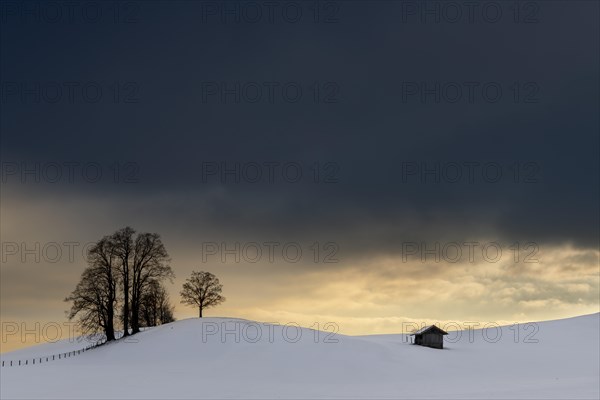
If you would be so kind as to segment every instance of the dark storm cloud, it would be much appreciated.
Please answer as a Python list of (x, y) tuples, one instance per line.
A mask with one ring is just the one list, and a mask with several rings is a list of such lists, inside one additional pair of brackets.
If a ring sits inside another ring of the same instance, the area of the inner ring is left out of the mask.
[[(10, 188), (26, 193), (133, 202), (147, 205), (146, 220), (185, 222), (190, 235), (199, 226), (221, 238), (236, 235), (251, 241), (285, 238), (292, 240), (333, 240), (345, 245), (346, 254), (395, 253), (403, 241), (462, 240), (475, 237), (555, 243), (571, 242), (583, 247), (596, 247), (598, 242), (598, 3), (538, 2), (537, 22), (516, 23), (507, 2), (498, 2), (504, 13), (497, 23), (478, 16), (474, 22), (423, 21), (406, 11), (413, 2), (338, 2), (337, 23), (298, 22), (226, 23), (207, 13), (203, 2), (142, 2), (135, 23), (45, 23), (12, 18), (2, 25), (2, 161), (16, 167), (77, 162), (75, 182), (20, 184), (18, 174), (5, 176), (3, 196), (10, 196)], [(38, 103), (22, 90), (38, 83), (49, 92), (57, 83), (64, 92), (56, 103), (43, 99)], [(104, 178), (95, 184), (77, 174), (88, 163), (100, 164)], [(83, 86), (102, 87), (102, 97), (96, 102), (84, 97)], [(285, 97), (283, 87), (304, 90), (296, 103)], [(219, 84), (231, 90), (239, 81), (239, 104)], [(502, 89), (502, 97), (490, 99), (484, 87)], [(76, 82), (73, 101), (64, 93), (67, 82)], [(251, 182), (255, 164), (264, 176), (256, 183)], [(239, 167), (235, 175), (220, 176), (221, 169)], [(123, 169), (116, 183), (113, 175), (115, 162)], [(275, 173), (272, 183), (265, 163), (272, 163)], [(422, 177), (421, 170), (439, 167), (439, 171)], [(432, 95), (420, 88), (432, 89), (438, 83), (441, 89)], [(303, 177), (294, 182), (298, 165)], [(272, 102), (267, 88), (275, 85)], [(259, 89), (262, 99), (251, 103)], [(457, 87), (463, 96), (454, 102)], [(463, 177), (452, 182), (457, 170)], [(473, 101), (466, 93), (473, 86)]]

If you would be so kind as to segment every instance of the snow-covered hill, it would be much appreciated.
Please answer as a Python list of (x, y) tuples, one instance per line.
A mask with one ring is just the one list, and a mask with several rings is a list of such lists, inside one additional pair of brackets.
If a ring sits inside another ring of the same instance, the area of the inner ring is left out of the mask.
[[(271, 325), (236, 319), (217, 318), (189, 319), (149, 329), (128, 341), (118, 341), (70, 358), (46, 363), (1, 369), (0, 398), (246, 398), (554, 398), (599, 398), (600, 394), (600, 313), (569, 319), (537, 323), (537, 333), (531, 325), (527, 331), (521, 326), (517, 337), (514, 328), (502, 327), (501, 336), (496, 342), (496, 330), (464, 332), (447, 335), (443, 351), (409, 344), (406, 335), (347, 336), (291, 327)], [(57, 342), (3, 354), (0, 358), (4, 361), (38, 357), (81, 348), (81, 343)]]

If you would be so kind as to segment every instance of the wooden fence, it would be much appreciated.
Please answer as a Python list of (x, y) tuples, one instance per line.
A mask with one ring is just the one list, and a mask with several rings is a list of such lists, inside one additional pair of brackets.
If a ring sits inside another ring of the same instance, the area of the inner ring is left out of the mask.
[(100, 341), (93, 344), (82, 349), (47, 356), (31, 358), (14, 360), (2, 360), (1, 367), (7, 367), (24, 366), (40, 364), (64, 359), (77, 356), (101, 346), (107, 342), (103, 341)]

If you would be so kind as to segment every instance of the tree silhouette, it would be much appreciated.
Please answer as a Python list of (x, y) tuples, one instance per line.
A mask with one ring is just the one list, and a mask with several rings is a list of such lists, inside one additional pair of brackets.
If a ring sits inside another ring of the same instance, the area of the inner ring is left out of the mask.
[(124, 337), (129, 335), (130, 317), (130, 301), (131, 279), (130, 280), (131, 269), (130, 265), (133, 251), (133, 236), (136, 232), (130, 227), (126, 227), (114, 233), (111, 237), (116, 253), (120, 260), (119, 272), (121, 276), (121, 283), (123, 298), (122, 311), (123, 333)]
[(140, 325), (148, 327), (155, 326), (175, 321), (174, 314), (174, 308), (170, 303), (168, 294), (166, 290), (160, 282), (153, 280), (148, 285), (141, 299), (139, 321)]
[(90, 248), (87, 259), (89, 265), (84, 271), (76, 288), (65, 300), (73, 304), (68, 312), (69, 320), (79, 316), (79, 324), (84, 331), (95, 332), (103, 330), (108, 341), (115, 339), (115, 310), (122, 310), (123, 336), (128, 336), (130, 326), (133, 334), (140, 332), (140, 322), (161, 323), (174, 321), (173, 309), (170, 305), (166, 291), (162, 286), (162, 281), (166, 278), (173, 280), (174, 274), (168, 263), (170, 259), (158, 233), (141, 233), (136, 235), (136, 230), (126, 227), (109, 236), (105, 236)]
[(170, 260), (167, 251), (158, 234), (154, 233), (141, 233), (135, 238), (132, 268), (132, 285), (131, 308), (132, 314), (131, 321), (133, 334), (140, 332), (140, 310), (141, 302), (145, 292), (151, 288), (150, 285), (157, 280), (159, 282), (167, 278), (171, 280), (175, 277), (171, 267), (167, 264)]
[(225, 297), (221, 296), (222, 286), (216, 276), (211, 273), (202, 271), (193, 271), (191, 277), (187, 279), (183, 286), (181, 293), (182, 298), (181, 303), (193, 306), (197, 306), (199, 309), (199, 317), (202, 319), (203, 309), (215, 306), (225, 301)]
[(115, 340), (114, 325), (114, 317), (117, 300), (117, 287), (119, 283), (117, 269), (118, 259), (111, 237), (104, 237), (90, 248), (87, 255), (88, 267), (84, 270), (80, 281), (73, 292), (64, 300), (73, 303), (67, 317), (71, 320), (79, 315), (79, 324), (83, 331), (92, 333), (103, 329), (107, 341)]

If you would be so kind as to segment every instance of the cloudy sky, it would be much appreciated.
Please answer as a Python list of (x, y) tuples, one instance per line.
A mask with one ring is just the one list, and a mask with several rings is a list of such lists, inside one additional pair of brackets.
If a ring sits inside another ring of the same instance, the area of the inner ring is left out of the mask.
[[(179, 304), (179, 287), (193, 269), (214, 272), (222, 281), (227, 302), (205, 314), (304, 325), (336, 323), (341, 333), (358, 334), (399, 332), (403, 321), (511, 322), (560, 318), (599, 311), (599, 4), (591, 1), (493, 2), (472, 9), (461, 3), (385, 1), (293, 2), (170, 2), (152, 1), (119, 3), (2, 3), (0, 48), (1, 98), (1, 241), (0, 320), (33, 329), (35, 323), (66, 322), (64, 297), (74, 288), (84, 267), (85, 245), (128, 224), (139, 231), (161, 233), (177, 278), (168, 285), (178, 318), (194, 317), (197, 311)], [(37, 337), (3, 337), (2, 351), (31, 344)]]

